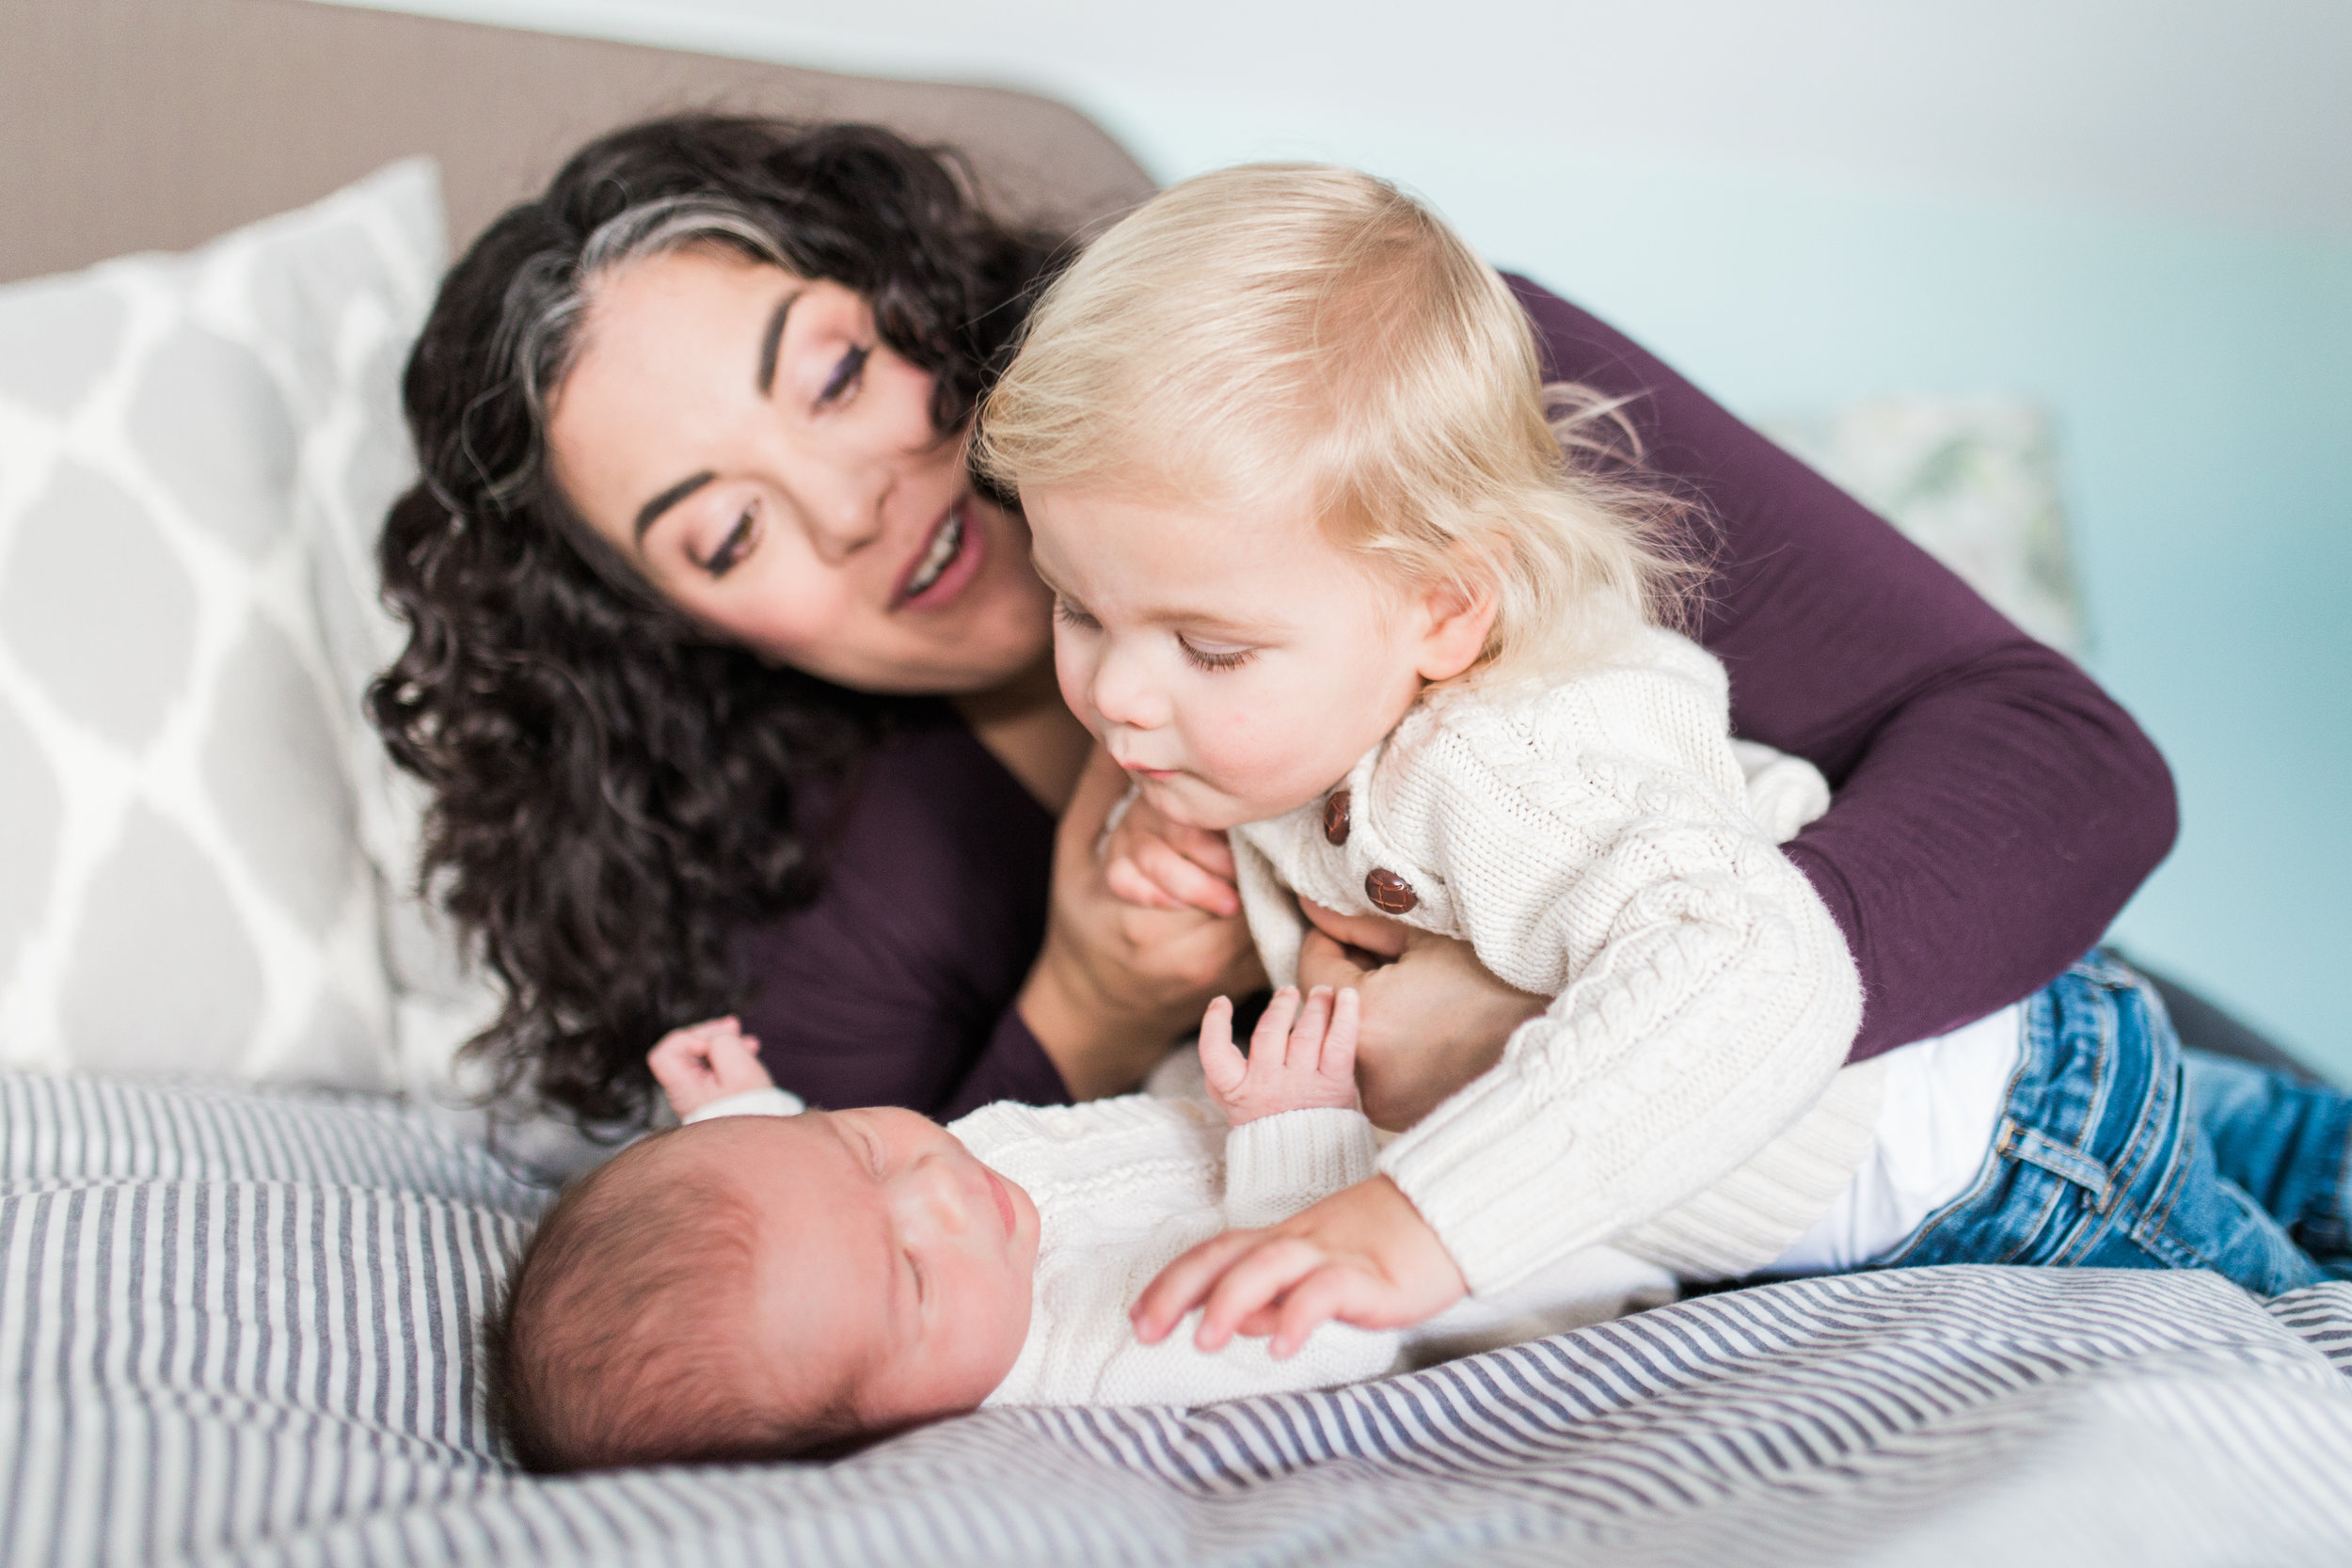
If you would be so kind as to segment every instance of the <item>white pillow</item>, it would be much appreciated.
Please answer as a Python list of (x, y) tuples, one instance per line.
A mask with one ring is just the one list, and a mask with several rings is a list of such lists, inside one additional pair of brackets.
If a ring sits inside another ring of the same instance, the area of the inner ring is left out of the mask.
[(2037, 405), (2010, 398), (1908, 395), (1867, 398), (1823, 415), (1769, 422), (1765, 428), (1792, 451), (1894, 523), (2028, 634), (2079, 659), (2088, 641), (2084, 612), (2070, 553), (2048, 420)]
[(198, 1073), (368, 1088), (398, 1084), (378, 884), (359, 837), (368, 810), (353, 790), (359, 735), (351, 681), (328, 660), (312, 591), (310, 540), (338, 510), (382, 508), (412, 467), (393, 397), (399, 367), (442, 266), (445, 245), (433, 166), (400, 163), (310, 207), (248, 227), (183, 257), (127, 257), (74, 275), (0, 287), (0, 1065), (56, 1070)]

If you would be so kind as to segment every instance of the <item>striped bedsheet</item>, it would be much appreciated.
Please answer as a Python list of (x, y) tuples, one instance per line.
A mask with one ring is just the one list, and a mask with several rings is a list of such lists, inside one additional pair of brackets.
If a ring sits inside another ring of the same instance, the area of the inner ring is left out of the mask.
[(472, 1345), (476, 1320), (544, 1196), (418, 1115), (383, 1102), (18, 1076), (0, 1085), (0, 1562), (166, 1564), (1355, 1562), (2352, 1564), (2352, 1286), (2329, 1285), (2264, 1304), (2208, 1275), (1941, 1269), (1804, 1282), (1720, 1295), (1374, 1386), (1188, 1410), (991, 1412), (907, 1435), (839, 1465), (656, 1470), (548, 1482), (508, 1469), (484, 1433)]

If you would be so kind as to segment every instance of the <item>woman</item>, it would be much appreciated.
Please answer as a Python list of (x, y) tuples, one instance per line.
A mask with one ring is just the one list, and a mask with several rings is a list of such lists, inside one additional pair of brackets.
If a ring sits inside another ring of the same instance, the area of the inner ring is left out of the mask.
[[(1141, 903), (1147, 879), (1231, 911), (1222, 846), (1130, 815), (1108, 851), (1097, 842), (1123, 781), (1098, 762), (1054, 690), (1048, 614), (1017, 512), (972, 484), (961, 451), (973, 406), (1057, 251), (978, 213), (950, 166), (880, 131), (700, 118), (625, 129), (583, 150), (538, 199), (502, 216), (452, 271), (408, 369), (405, 397), (425, 481), (395, 508), (382, 546), (387, 586), (413, 638), (372, 700), (393, 753), (435, 789), (427, 863), (511, 993), (483, 1046), (555, 1104), (590, 1118), (643, 1113), (645, 1049), (671, 1025), (740, 1006), (776, 1080), (816, 1103), (898, 1103), (946, 1116), (992, 1099), (1081, 1099), (1130, 1087), (1215, 990), (1247, 985), (1253, 966), (1237, 919)], [(2132, 721), (2065, 658), (2026, 638), (1900, 537), (1606, 326), (1524, 281), (1517, 285), (1557, 376), (1625, 396), (1650, 471), (1700, 504), (1721, 529), (1697, 635), (1731, 667), (1738, 730), (1816, 762), (1838, 788), (1836, 805), (1788, 849), (1836, 913), (1869, 989), (1859, 1056), (1957, 1025), (2036, 990), (2081, 954), (2170, 845), (2175, 820), (2169, 775)], [(1333, 930), (1301, 967), (1309, 980), (1366, 975), (1365, 1098), (1376, 1119), (1398, 1125), (1486, 1066), (1527, 1006), (1448, 945), (1362, 924)]]

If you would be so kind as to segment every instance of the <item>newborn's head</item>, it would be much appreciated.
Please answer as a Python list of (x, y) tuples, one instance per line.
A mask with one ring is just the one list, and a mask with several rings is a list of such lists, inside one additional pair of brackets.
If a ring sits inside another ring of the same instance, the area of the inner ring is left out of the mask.
[(1010, 1370), (1027, 1335), (1039, 1216), (1025, 1192), (987, 1168), (939, 1125), (908, 1111), (871, 1109), (789, 1117), (724, 1117), (654, 1135), (624, 1151), (565, 1194), (531, 1240), (490, 1332), (493, 1411), (520, 1461), (534, 1470), (562, 1471), (668, 1462), (779, 1458), (825, 1450), (977, 1406)]

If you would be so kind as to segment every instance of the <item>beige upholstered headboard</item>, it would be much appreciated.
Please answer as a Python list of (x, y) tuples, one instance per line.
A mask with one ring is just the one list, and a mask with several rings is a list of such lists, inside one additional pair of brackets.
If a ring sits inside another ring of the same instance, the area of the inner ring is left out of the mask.
[(309, 201), (398, 156), (429, 152), (441, 163), (453, 246), (462, 247), (501, 207), (533, 191), (571, 150), (597, 132), (656, 112), (706, 107), (882, 122), (921, 140), (956, 144), (970, 155), (992, 199), (1009, 211), (1075, 225), (1124, 208), (1150, 192), (1146, 173), (1096, 125), (1067, 106), (1024, 93), (970, 87), (888, 81), (287, 0), (0, 0), (0, 281), (64, 270), (130, 250), (185, 248), (236, 225)]

